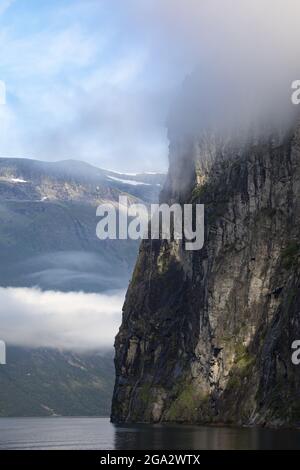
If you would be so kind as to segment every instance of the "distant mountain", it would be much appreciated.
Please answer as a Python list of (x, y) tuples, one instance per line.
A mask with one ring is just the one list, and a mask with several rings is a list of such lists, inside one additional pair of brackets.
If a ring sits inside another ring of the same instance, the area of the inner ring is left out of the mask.
[(71, 352), (40, 348), (36, 349), (13, 347), (8, 347), (7, 354), (7, 365), (0, 368), (0, 416), (41, 416), (58, 415), (107, 416), (110, 412), (111, 395), (114, 380), (113, 363), (113, 352), (100, 352), (81, 354)]
[[(162, 173), (126, 174), (103, 170), (79, 161), (44, 162), (20, 158), (0, 158), (0, 286), (25, 287), (37, 286), (44, 290), (103, 292), (113, 289), (125, 289), (130, 279), (139, 246), (138, 241), (122, 240), (112, 240), (100, 241), (96, 236), (96, 207), (102, 202), (117, 202), (120, 195), (127, 195), (131, 201), (148, 203), (156, 201), (165, 177)], [(0, 416), (79, 415), (109, 415), (114, 376), (113, 357), (112, 353), (97, 352), (88, 354), (81, 354), (52, 349), (37, 349), (8, 347), (8, 365), (0, 367)]]
[(157, 199), (162, 185), (165, 179), (165, 175), (160, 173), (140, 173), (130, 174), (104, 170), (81, 161), (69, 160), (54, 162), (46, 162), (22, 158), (0, 158), (0, 196), (7, 199), (26, 198), (32, 201), (58, 200), (95, 201), (105, 198), (116, 200), (120, 192), (127, 193), (144, 201), (151, 202)]
[(34, 285), (44, 289), (57, 289), (65, 291), (82, 290), (88, 292), (98, 292), (110, 289), (123, 288), (127, 286), (138, 249), (138, 242), (123, 240), (112, 240), (100, 241), (96, 236), (96, 208), (102, 201), (117, 202), (120, 195), (127, 195), (131, 201), (139, 200), (148, 203), (157, 199), (164, 178), (162, 174), (144, 174), (128, 175), (100, 169), (79, 161), (65, 161), (52, 163), (26, 159), (0, 158), (0, 285), (4, 286), (29, 287)]

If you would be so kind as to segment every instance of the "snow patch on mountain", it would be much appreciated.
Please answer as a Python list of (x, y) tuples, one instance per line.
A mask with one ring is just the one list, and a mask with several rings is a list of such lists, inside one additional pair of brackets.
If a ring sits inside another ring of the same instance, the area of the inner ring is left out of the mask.
[(141, 185), (147, 186), (151, 186), (151, 184), (139, 181), (128, 179), (124, 179), (111, 176), (106, 176), (110, 179), (125, 184), (136, 186)]

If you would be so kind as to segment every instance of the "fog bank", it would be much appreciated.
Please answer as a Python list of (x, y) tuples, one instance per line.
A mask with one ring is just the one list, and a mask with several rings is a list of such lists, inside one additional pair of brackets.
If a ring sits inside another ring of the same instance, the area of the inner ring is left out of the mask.
[(11, 345), (33, 347), (50, 347), (71, 350), (87, 350), (107, 348), (113, 346), (115, 336), (121, 321), (121, 314), (125, 293), (121, 290), (110, 295), (98, 294), (88, 294), (80, 292), (65, 293), (52, 291), (43, 292), (34, 288), (0, 288), (0, 339)]

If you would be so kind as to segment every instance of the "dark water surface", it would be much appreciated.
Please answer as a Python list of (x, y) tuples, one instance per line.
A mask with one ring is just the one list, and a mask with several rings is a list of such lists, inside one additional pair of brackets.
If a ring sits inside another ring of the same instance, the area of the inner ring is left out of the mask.
[(0, 449), (88, 449), (109, 450), (116, 449), (125, 450), (140, 449), (144, 450), (157, 449), (167, 450), (182, 449), (191, 450), (214, 449), (300, 449), (300, 430), (272, 430), (257, 428), (239, 428), (175, 425), (130, 425), (116, 426), (110, 423), (108, 418), (84, 418), (0, 418)]

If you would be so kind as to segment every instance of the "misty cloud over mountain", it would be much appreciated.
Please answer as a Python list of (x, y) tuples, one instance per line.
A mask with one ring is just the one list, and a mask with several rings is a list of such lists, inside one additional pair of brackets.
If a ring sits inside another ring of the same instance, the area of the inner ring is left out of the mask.
[(109, 294), (90, 294), (79, 292), (71, 292), (67, 293), (51, 291), (42, 291), (32, 288), (4, 288), (0, 287), (1, 302), (0, 307), (1, 329), (1, 339), (13, 346), (47, 347), (58, 348), (66, 350), (87, 350), (111, 348), (120, 323), (122, 307), (125, 291), (120, 291)]
[(120, 195), (126, 195), (130, 200), (148, 203), (156, 200), (165, 175), (153, 174), (125, 174), (102, 170), (82, 162), (67, 161), (52, 163), (23, 159), (0, 159), (0, 284), (1, 305), (0, 310), (0, 338), (15, 346), (36, 347), (40, 346), (67, 349), (99, 349), (111, 347), (120, 322), (124, 294), (131, 277), (138, 249), (139, 242), (130, 240), (99, 240), (96, 234), (98, 219), (96, 215), (97, 206), (102, 202), (116, 204)]
[[(247, 1), (239, 2), (231, 0), (221, 2), (217, 0), (200, 2), (192, 0), (186, 2), (165, 0), (151, 7), (147, 1), (150, 18), (145, 24), (150, 28), (156, 23), (161, 41), (172, 51), (176, 49), (190, 60), (190, 71), (179, 90), (176, 98), (172, 104), (168, 124), (171, 137), (175, 134), (182, 137), (200, 135), (204, 131), (222, 133), (233, 132), (237, 135), (252, 128), (262, 133), (273, 128), (281, 131), (288, 127), (298, 111), (291, 103), (291, 83), (300, 76), (300, 35), (297, 19), (300, 13), (300, 2), (279, 0)], [(231, 13), (224, 15), (225, 10)]]
[[(177, 101), (183, 119), (177, 125), (194, 126), (196, 121), (219, 118), (217, 124), (230, 114), (235, 123), (243, 116), (253, 117), (259, 112), (275, 115), (289, 99), (290, 83), (299, 77), (300, 35), (298, 24), (300, 5), (297, 0), (201, 0), (130, 0), (105, 2), (76, 0), (65, 6), (55, 0), (42, 9), (35, 4), (34, 17), (38, 17), (41, 28), (36, 30), (31, 9), (24, 10), (21, 2), (5, 2), (0, 21), (4, 27), (9, 20), (14, 22), (14, 29), (6, 27), (0, 41), (4, 74), (0, 78), (6, 81), (8, 93), (7, 106), (0, 108), (0, 155), (30, 156), (47, 160), (72, 158), (83, 159), (101, 166), (128, 171), (133, 170), (166, 168), (168, 148), (166, 121), (169, 109), (180, 92), (181, 83), (198, 68), (199, 72), (187, 81), (188, 97), (184, 94), (184, 107)], [(20, 29), (17, 18), (23, 17), (27, 24), (26, 34)]]

